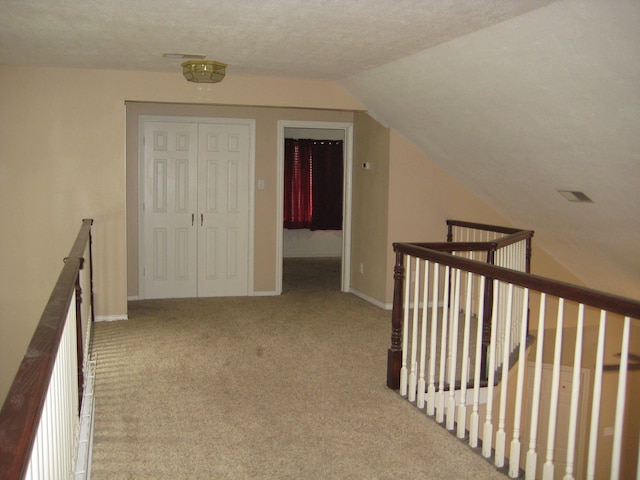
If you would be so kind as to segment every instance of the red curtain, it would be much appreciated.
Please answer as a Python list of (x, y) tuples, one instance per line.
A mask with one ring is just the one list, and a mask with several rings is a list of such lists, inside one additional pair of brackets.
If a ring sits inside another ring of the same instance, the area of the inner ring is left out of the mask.
[(313, 188), (311, 172), (312, 158), (312, 143), (290, 139), (285, 139), (284, 178), (284, 228), (291, 229), (307, 229), (311, 227), (312, 211), (312, 192)]
[(343, 178), (343, 141), (312, 140), (306, 139), (285, 139), (284, 178), (284, 229), (342, 230)]
[(312, 150), (313, 160), (312, 177), (313, 181), (311, 230), (342, 230), (343, 194), (343, 141), (314, 141)]

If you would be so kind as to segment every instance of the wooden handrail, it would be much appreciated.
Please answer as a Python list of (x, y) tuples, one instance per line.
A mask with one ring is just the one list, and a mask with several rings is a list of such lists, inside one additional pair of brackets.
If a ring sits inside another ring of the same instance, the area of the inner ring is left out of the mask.
[(484, 242), (480, 241), (464, 242), (408, 242), (412, 245), (420, 246), (425, 248), (429, 248), (434, 250), (451, 252), (455, 251), (459, 252), (466, 251), (495, 251), (499, 249), (523, 240), (527, 240), (533, 237), (533, 231), (518, 231), (518, 232), (501, 237), (494, 240)]
[[(66, 263), (68, 258), (80, 258), (83, 262), (85, 250), (90, 238), (91, 230), (93, 223), (93, 219), (83, 219), (82, 224), (68, 257), (64, 259)], [(82, 268), (82, 263), (80, 267)]]
[(640, 302), (635, 300), (563, 282), (532, 274), (520, 272), (477, 261), (451, 255), (417, 245), (406, 243), (393, 243), (394, 251), (433, 261), (460, 269), (524, 287), (551, 295), (580, 303), (623, 316), (628, 316), (640, 320)]
[(520, 231), (512, 233), (496, 239), (491, 242), (495, 244), (497, 249), (503, 248), (507, 246), (521, 241), (526, 240), (530, 241), (534, 234), (534, 231), (528, 230), (520, 230)]
[(495, 249), (495, 242), (411, 242), (410, 244), (429, 249), (446, 252), (490, 251)]
[(65, 259), (63, 267), (21, 363), (0, 413), (0, 479), (21, 479), (25, 475), (40, 420), (68, 311), (74, 294), (79, 271), (83, 266), (85, 248), (90, 241), (92, 219), (85, 219), (69, 255)]

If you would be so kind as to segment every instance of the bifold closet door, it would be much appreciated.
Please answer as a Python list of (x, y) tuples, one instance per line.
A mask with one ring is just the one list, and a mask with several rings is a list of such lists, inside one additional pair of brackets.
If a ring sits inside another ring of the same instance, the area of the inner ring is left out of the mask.
[(144, 262), (141, 266), (141, 278), (145, 298), (175, 298), (196, 296), (197, 282), (197, 233), (196, 224), (197, 202), (197, 124), (156, 122), (145, 122), (144, 144), (143, 199), (142, 205), (143, 237), (138, 240), (142, 243), (141, 256)]
[(250, 129), (248, 125), (237, 125), (204, 123), (199, 125), (198, 172), (199, 195), (198, 270), (198, 296), (244, 296), (248, 294), (249, 210), (249, 181)]
[(140, 242), (141, 274), (141, 293), (144, 298), (171, 298), (205, 296), (242, 296), (248, 294), (249, 222), (249, 188), (250, 126), (242, 124), (171, 122), (144, 122), (144, 155), (141, 188), (143, 192), (141, 219), (142, 225)]

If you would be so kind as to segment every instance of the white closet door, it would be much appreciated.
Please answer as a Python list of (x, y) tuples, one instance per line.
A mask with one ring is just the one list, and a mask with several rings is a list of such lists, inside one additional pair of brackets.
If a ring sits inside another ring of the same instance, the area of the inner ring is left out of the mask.
[(199, 125), (198, 182), (199, 227), (198, 240), (198, 296), (243, 296), (248, 294), (249, 227), (250, 213), (249, 194), (250, 125), (203, 123)]
[(146, 122), (144, 129), (143, 214), (143, 254), (142, 277), (144, 298), (171, 298), (196, 296), (197, 286), (197, 231), (196, 224), (197, 202), (197, 125), (185, 123)]
[(190, 121), (144, 121), (144, 154), (140, 188), (143, 192), (140, 247), (141, 269), (141, 298), (172, 298), (204, 296), (246, 296), (249, 292), (249, 247), (250, 223), (251, 128), (249, 124), (233, 124)]

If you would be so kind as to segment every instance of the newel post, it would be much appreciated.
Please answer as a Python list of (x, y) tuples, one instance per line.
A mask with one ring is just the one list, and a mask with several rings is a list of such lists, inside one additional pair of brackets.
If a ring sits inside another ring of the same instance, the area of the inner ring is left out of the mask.
[(393, 244), (396, 255), (394, 270), (394, 291), (392, 313), (391, 346), (388, 351), (387, 382), (387, 387), (396, 390), (400, 388), (400, 373), (402, 361), (403, 294), (405, 273), (404, 264), (404, 254), (398, 250), (397, 245)]

